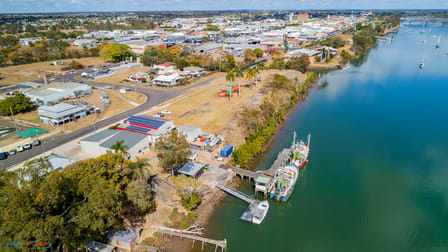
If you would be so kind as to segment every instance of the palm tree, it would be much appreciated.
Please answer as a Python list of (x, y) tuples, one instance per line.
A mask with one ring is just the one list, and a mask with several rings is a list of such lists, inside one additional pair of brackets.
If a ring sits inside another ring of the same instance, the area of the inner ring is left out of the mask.
[(149, 159), (143, 158), (144, 159), (137, 158), (136, 162), (133, 163), (131, 167), (135, 169), (135, 174), (134, 179), (143, 181), (147, 181), (147, 180), (150, 175), (149, 168), (150, 170), (151, 166), (148, 160)]
[[(232, 70), (230, 70), (227, 72), (226, 79), (226, 80), (232, 83), (235, 79), (235, 75)], [(229, 102), (231, 102), (231, 98), (232, 90), (231, 90), (228, 92), (229, 96)]]
[(258, 75), (260, 72), (258, 68), (258, 65), (255, 69), (254, 67), (255, 79), (255, 83), (257, 88), (258, 80)]
[(245, 76), (244, 75), (240, 68), (237, 68), (237, 69), (235, 73), (235, 77), (238, 78), (239, 83), (238, 88), (238, 96), (240, 96), (240, 91), (241, 87), (240, 82), (241, 82), (241, 78)]
[(254, 79), (256, 75), (255, 70), (254, 68), (248, 68), (245, 73), (245, 77), (249, 82)]
[(129, 155), (130, 154), (126, 151), (130, 148), (128, 146), (124, 144), (124, 140), (119, 140), (114, 144), (110, 147), (110, 148), (116, 152), (114, 153), (121, 153), (123, 157), (128, 157)]

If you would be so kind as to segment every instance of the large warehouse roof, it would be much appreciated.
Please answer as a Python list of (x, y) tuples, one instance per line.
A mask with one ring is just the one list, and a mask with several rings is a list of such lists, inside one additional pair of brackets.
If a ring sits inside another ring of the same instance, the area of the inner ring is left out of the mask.
[(116, 134), (101, 144), (100, 145), (101, 147), (110, 148), (119, 141), (124, 141), (124, 143), (123, 144), (130, 148), (144, 139), (146, 136), (142, 134), (132, 132), (124, 131), (118, 131), (120, 132)]

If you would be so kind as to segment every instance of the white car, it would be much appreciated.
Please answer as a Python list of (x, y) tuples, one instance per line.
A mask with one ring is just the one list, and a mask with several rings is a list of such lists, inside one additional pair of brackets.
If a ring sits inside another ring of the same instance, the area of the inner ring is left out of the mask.
[(23, 152), (24, 150), (23, 146), (17, 146), (16, 150), (18, 151), (16, 152)]
[(168, 115), (172, 113), (168, 110), (165, 110), (160, 113), (162, 113), (166, 115)]
[(32, 148), (32, 145), (29, 143), (25, 143), (24, 145), (24, 149), (27, 150)]

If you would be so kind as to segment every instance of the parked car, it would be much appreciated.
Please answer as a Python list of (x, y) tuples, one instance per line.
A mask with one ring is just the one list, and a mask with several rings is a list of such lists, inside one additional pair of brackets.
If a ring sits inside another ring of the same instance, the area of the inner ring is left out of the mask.
[(162, 113), (166, 115), (168, 115), (172, 113), (168, 110), (165, 110), (160, 113)]
[(106, 89), (112, 89), (112, 86), (108, 85), (110, 86), (105, 86)]
[(24, 145), (24, 149), (27, 150), (31, 149), (32, 147), (33, 146), (29, 143), (25, 143)]
[(109, 99), (104, 99), (104, 103), (106, 104), (110, 104), (111, 102), (111, 100)]
[(6, 159), (7, 157), (7, 153), (5, 152), (0, 152), (0, 160)]
[(33, 146), (37, 146), (41, 144), (41, 141), (39, 139), (35, 139), (34, 141), (33, 139)]
[(24, 150), (23, 146), (17, 146), (16, 150), (18, 151), (16, 152), (23, 152)]
[(156, 113), (160, 116), (158, 117), (164, 117), (165, 114), (161, 112)]
[(13, 149), (9, 151), (9, 155), (15, 155), (16, 154), (16, 150), (14, 149)]

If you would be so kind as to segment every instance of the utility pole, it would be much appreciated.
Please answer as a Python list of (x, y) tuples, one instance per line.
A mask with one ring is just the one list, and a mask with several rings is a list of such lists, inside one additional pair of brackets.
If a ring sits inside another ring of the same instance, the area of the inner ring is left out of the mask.
[(11, 113), (15, 128), (16, 132), (17, 135), (18, 131), (18, 130), (15, 119), (13, 113), (11, 105), (10, 108)]

